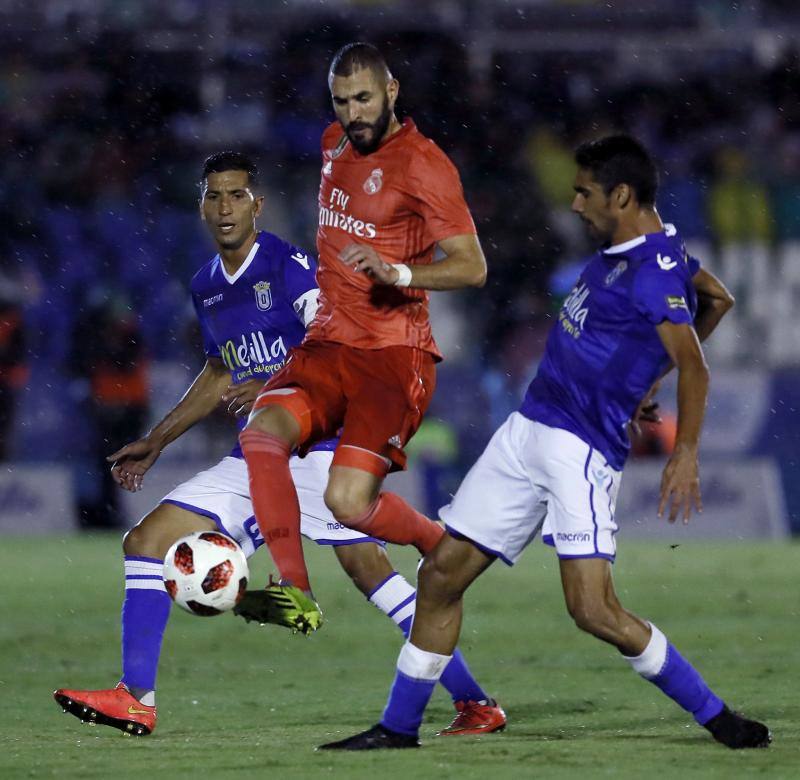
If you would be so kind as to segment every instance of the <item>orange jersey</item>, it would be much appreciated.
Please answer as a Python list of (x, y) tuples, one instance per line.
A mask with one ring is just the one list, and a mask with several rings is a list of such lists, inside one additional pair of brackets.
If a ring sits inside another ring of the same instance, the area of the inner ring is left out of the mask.
[(441, 358), (431, 332), (428, 310), (428, 295), (424, 290), (377, 285), (366, 275), (355, 271), (339, 260), (339, 253), (353, 241), (372, 246), (386, 263), (431, 264), (436, 243), (452, 236), (476, 233), (456, 168), (436, 144), (421, 134), (409, 118), (404, 121), (401, 129), (387, 139), (376, 151), (364, 157), (352, 147), (338, 121), (327, 128), (322, 138), (322, 172), (319, 197), (318, 259), (317, 281), (321, 292), (318, 312), (308, 331), (308, 339), (334, 341), (367, 350), (401, 345), (418, 348)]

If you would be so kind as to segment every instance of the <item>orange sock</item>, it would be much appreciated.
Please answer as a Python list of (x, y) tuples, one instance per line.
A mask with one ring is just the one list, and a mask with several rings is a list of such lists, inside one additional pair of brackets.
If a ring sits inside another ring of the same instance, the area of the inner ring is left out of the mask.
[(362, 516), (343, 521), (343, 524), (371, 536), (393, 543), (404, 545), (412, 544), (424, 555), (432, 550), (444, 534), (444, 530), (441, 526), (415, 510), (405, 501), (396, 494), (383, 492)]
[(258, 526), (264, 538), (281, 578), (306, 591), (310, 590), (308, 572), (305, 564), (300, 533), (300, 512), (298, 498), (289, 467), (290, 447), (283, 439), (257, 430), (246, 429), (240, 434), (239, 438), (248, 469), (251, 498)]

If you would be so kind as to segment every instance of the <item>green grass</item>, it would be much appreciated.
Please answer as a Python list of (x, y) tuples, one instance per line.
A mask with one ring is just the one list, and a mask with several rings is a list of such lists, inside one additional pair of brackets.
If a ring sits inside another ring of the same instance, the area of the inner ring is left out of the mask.
[[(165, 641), (158, 692), (159, 724), (151, 738), (126, 738), (114, 729), (86, 726), (60, 711), (50, 694), (57, 687), (110, 687), (119, 677), (118, 618), (122, 589), (118, 538), (84, 537), (0, 540), (0, 699), (3, 723), (0, 733), (0, 777), (171, 778), (206, 776), (210, 778), (387, 778), (624, 777), (800, 777), (800, 589), (798, 544), (680, 545), (622, 543), (615, 574), (620, 595), (627, 608), (654, 620), (730, 704), (770, 723), (775, 739), (769, 751), (734, 752), (718, 746), (678, 708), (633, 673), (613, 650), (577, 631), (564, 612), (553, 552), (536, 544), (513, 571), (497, 564), (469, 591), (462, 645), (477, 677), (505, 706), (511, 723), (505, 733), (477, 739), (432, 737), (453, 715), (444, 693), (435, 695), (423, 727), (423, 750), (350, 755), (313, 752), (314, 745), (372, 726), (382, 710), (400, 643), (396, 629), (348, 584), (329, 550), (307, 546), (308, 563), (328, 622), (319, 634), (307, 639), (278, 628), (249, 626), (229, 615), (203, 620), (175, 610)], [(414, 576), (414, 556), (393, 547), (392, 555), (406, 576)], [(267, 554), (256, 556), (256, 580), (266, 575)]]

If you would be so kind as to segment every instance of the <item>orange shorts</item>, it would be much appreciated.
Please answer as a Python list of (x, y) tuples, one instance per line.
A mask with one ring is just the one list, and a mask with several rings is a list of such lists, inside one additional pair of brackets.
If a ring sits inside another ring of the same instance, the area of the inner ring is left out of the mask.
[[(375, 350), (354, 348), (344, 344), (325, 341), (308, 341), (293, 349), (285, 366), (268, 382), (254, 405), (254, 410), (272, 403), (283, 405), (299, 419), (303, 432), (298, 452), (303, 456), (314, 443), (339, 435), (340, 440), (334, 462), (379, 473), (367, 463), (377, 456), (384, 462), (385, 472), (405, 469), (406, 457), (403, 448), (419, 427), (435, 388), (435, 363), (432, 354), (411, 347), (395, 346)], [(279, 394), (269, 395), (270, 391), (297, 386), (303, 391), (295, 397)], [(358, 450), (368, 453), (363, 467), (358, 460)]]

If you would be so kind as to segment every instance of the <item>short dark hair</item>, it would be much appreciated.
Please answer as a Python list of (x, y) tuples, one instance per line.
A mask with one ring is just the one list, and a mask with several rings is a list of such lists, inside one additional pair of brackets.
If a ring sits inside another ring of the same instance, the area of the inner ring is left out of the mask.
[(346, 77), (352, 75), (355, 70), (362, 69), (369, 69), (385, 80), (391, 79), (391, 74), (382, 53), (373, 45), (365, 42), (354, 42), (345, 45), (337, 51), (332, 60), (329, 71), (329, 78), (335, 75)]
[(209, 156), (204, 163), (202, 175), (201, 186), (207, 181), (208, 176), (212, 173), (219, 173), (231, 170), (240, 170), (245, 171), (248, 175), (249, 182), (252, 187), (258, 186), (259, 182), (259, 173), (258, 168), (254, 161), (248, 155), (233, 151), (222, 151)]
[(591, 171), (594, 178), (603, 188), (607, 195), (619, 184), (627, 184), (633, 189), (640, 204), (648, 206), (655, 204), (659, 181), (657, 168), (646, 148), (636, 139), (628, 135), (621, 134), (608, 136), (581, 144), (575, 151), (574, 159), (579, 167)]

